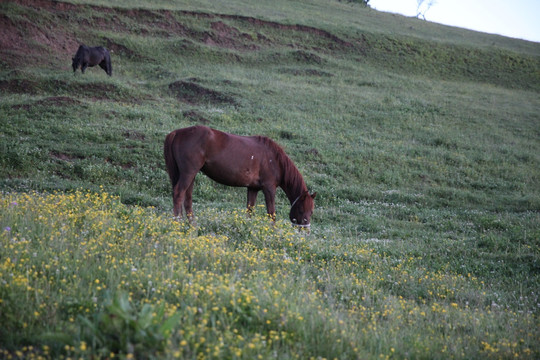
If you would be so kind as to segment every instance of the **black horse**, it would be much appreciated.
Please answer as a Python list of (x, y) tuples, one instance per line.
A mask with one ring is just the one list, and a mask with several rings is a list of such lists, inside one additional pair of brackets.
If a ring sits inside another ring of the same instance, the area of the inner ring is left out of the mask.
[(85, 45), (80, 45), (75, 56), (72, 59), (72, 65), (74, 73), (75, 73), (78, 67), (81, 66), (81, 72), (84, 73), (87, 67), (92, 67), (98, 65), (110, 76), (112, 76), (112, 69), (110, 56), (109, 51), (105, 48), (100, 46), (98, 47), (89, 47)]

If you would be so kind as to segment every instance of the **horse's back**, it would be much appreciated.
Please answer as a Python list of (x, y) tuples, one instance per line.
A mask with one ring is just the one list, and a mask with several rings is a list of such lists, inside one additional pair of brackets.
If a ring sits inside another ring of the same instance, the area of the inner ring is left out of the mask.
[(173, 150), (174, 156), (177, 157), (193, 156), (193, 154), (202, 154), (206, 153), (205, 149), (213, 136), (214, 130), (204, 126), (197, 125), (190, 127), (175, 130), (168, 134), (165, 140), (165, 145)]
[(83, 44), (81, 44), (78, 49), (75, 56), (77, 58), (82, 59), (89, 54), (90, 50), (89, 47)]
[(107, 48), (100, 46), (93, 48), (95, 51), (101, 53), (99, 54), (108, 55), (109, 53), (109, 52)]
[(167, 136), (166, 140), (175, 151), (175, 156), (202, 156), (207, 160), (216, 160), (225, 157), (233, 157), (239, 153), (252, 152), (259, 147), (256, 138), (237, 135), (227, 133), (201, 125), (196, 125), (190, 127), (179, 129), (172, 132)]
[(107, 49), (101, 46), (97, 46), (99, 47), (87, 47), (87, 49), (86, 50), (90, 57), (95, 59), (99, 59), (103, 60), (109, 53), (108, 53)]
[(208, 127), (200, 125), (196, 125), (194, 126), (188, 127), (175, 130), (170, 134), (174, 134), (174, 142), (199, 142), (212, 136), (214, 131), (217, 131)]

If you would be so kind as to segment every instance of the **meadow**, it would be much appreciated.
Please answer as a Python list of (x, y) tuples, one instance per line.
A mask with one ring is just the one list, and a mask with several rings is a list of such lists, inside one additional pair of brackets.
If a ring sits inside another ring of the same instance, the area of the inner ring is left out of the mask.
[[(222, 6), (210, 1), (115, 1), (35, 2), (21, 0), (0, 4), (0, 221), (0, 357), (16, 359), (96, 358), (223, 359), (404, 359), (539, 358), (540, 345), (540, 44), (467, 31), (377, 12), (352, 3), (333, 1), (276, 1), (270, 6), (247, 0), (233, 0)], [(296, 231), (287, 223), (289, 203), (278, 189), (276, 224), (270, 223), (261, 204), (251, 219), (244, 212), (246, 189), (227, 188), (198, 175), (194, 191), (195, 225), (173, 220), (170, 186), (161, 152), (164, 138), (170, 130), (199, 123), (242, 135), (267, 135), (283, 146), (317, 196), (311, 234)], [(72, 74), (71, 57), (80, 43), (106, 46), (112, 51), (113, 77), (98, 68)]]

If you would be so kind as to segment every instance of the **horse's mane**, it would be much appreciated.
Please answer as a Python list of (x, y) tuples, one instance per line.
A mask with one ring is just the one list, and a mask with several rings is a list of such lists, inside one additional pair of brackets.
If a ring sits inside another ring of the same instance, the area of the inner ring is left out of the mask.
[[(270, 138), (263, 136), (255, 136), (256, 140), (262, 143), (274, 152), (281, 168), (282, 174), (281, 186), (288, 195), (295, 196), (299, 196), (306, 188), (303, 178), (301, 174), (293, 162), (285, 152), (282, 147)], [(289, 199), (292, 201), (295, 199)]]

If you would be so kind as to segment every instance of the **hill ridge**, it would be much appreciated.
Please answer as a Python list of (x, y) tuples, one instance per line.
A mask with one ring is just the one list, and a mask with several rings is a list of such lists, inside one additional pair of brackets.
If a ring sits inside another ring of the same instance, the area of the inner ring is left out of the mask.
[[(194, 44), (219, 47), (235, 51), (253, 51), (268, 48), (306, 50), (315, 53), (299, 56), (312, 61), (331, 52), (336, 52), (359, 62), (401, 73), (411, 73), (451, 80), (456, 79), (485, 82), (512, 88), (540, 90), (540, 58), (496, 48), (490, 49), (454, 44), (444, 44), (410, 36), (379, 34), (367, 32), (352, 34), (336, 34), (318, 27), (272, 21), (250, 16), (225, 14), (184, 10), (151, 10), (143, 8), (132, 9), (75, 4), (44, 0), (33, 1), (18, 0), (11, 4), (47, 14), (38, 20), (33, 19), (38, 15), (20, 8), (13, 12), (7, 11), (0, 15), (0, 23), (5, 30), (0, 37), (0, 46), (4, 67), (27, 62), (29, 58), (41, 59), (54, 58), (50, 65), (72, 56), (79, 43), (101, 38), (104, 45), (131, 57), (151, 60), (152, 56), (145, 56), (122, 41), (104, 33), (109, 32), (117, 37), (122, 33), (164, 39), (176, 36), (187, 41), (186, 45)], [(87, 8), (91, 13), (91, 18), (81, 18), (77, 14)], [(197, 24), (193, 17), (207, 20), (205, 24)], [(223, 23), (211, 22), (215, 19)], [(242, 58), (241, 52), (236, 58)]]

